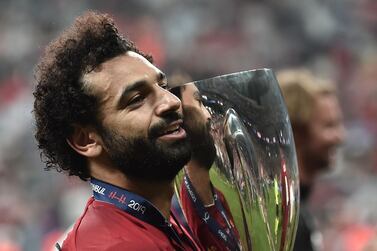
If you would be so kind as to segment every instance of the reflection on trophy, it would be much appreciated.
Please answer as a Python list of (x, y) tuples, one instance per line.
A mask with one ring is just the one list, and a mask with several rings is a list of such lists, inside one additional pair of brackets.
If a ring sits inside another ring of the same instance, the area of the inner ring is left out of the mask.
[(180, 87), (181, 97), (185, 120), (184, 125), (192, 146), (192, 155), (191, 159), (184, 168), (184, 175), (180, 190), (180, 195), (182, 208), (187, 220), (188, 225), (193, 232), (198, 238), (206, 250), (240, 250), (240, 246), (239, 235), (237, 230), (227, 202), (224, 196), (211, 182), (209, 171), (214, 163), (216, 155), (216, 150), (212, 136), (210, 133), (211, 125), (211, 116), (207, 109), (203, 106), (202, 97), (194, 84), (189, 84), (184, 86)]
[(231, 74), (194, 82), (176, 87), (171, 91), (181, 98), (184, 114), (184, 125), (192, 145), (192, 158), (175, 180), (176, 193), (174, 207), (180, 209), (182, 218), (187, 229), (192, 232), (206, 250), (257, 250), (288, 251), (292, 250), (296, 230), (298, 207), (298, 178), (297, 163), (292, 133), (286, 109), (276, 80), (271, 70), (264, 69)]

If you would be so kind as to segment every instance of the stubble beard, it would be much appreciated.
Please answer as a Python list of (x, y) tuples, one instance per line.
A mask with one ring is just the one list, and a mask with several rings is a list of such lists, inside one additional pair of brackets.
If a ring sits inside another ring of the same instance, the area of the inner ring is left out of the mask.
[[(104, 142), (104, 146), (109, 158), (113, 165), (121, 171), (128, 177), (151, 182), (172, 181), (177, 174), (190, 159), (191, 157), (191, 149), (188, 139), (186, 138), (172, 142), (162, 142), (156, 137), (150, 133), (149, 137), (138, 136), (130, 137), (126, 137), (120, 134), (102, 127), (101, 134)], [(169, 121), (166, 121), (154, 127), (156, 131)]]

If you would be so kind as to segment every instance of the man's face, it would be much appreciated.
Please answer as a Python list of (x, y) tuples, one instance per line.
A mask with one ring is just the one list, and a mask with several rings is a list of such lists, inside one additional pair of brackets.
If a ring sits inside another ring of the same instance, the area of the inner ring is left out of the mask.
[(332, 164), (335, 154), (335, 152), (340, 143), (344, 140), (344, 130), (342, 122), (342, 115), (337, 98), (333, 95), (323, 95), (316, 98), (312, 113), (311, 121), (308, 126), (308, 135), (306, 147), (306, 153), (307, 161), (314, 163), (317, 168), (326, 169)]
[(165, 75), (142, 56), (133, 52), (128, 52), (102, 64), (99, 70), (88, 74), (83, 80), (88, 83), (87, 89), (99, 98), (99, 109), (101, 125), (98, 130), (103, 142), (103, 146), (105, 150), (105, 155), (110, 161), (114, 168), (118, 169), (128, 176), (151, 181), (172, 180), (179, 171), (190, 158), (190, 145), (186, 137), (186, 131), (182, 128), (183, 120), (181, 104), (178, 98), (165, 89), (167, 85)]
[(189, 84), (181, 88), (183, 110), (185, 119), (184, 120), (184, 125), (189, 137), (191, 143), (192, 151), (192, 159), (198, 162), (201, 166), (209, 169), (211, 166), (216, 156), (216, 151), (213, 139), (210, 133), (210, 121), (211, 117), (207, 109), (203, 106), (201, 96), (197, 88), (194, 84)]

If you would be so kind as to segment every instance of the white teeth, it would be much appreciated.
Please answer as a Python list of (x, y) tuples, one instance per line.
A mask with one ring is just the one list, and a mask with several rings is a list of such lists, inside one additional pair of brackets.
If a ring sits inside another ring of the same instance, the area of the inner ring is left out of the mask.
[(181, 126), (177, 125), (171, 128), (168, 128), (167, 131), (166, 129), (164, 133), (166, 134), (173, 133), (177, 133), (180, 127)]

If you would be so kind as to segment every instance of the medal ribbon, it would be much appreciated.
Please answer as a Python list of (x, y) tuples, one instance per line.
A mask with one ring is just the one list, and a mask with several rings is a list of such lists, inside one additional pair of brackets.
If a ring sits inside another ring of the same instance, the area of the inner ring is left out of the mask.
[(228, 227), (226, 228), (221, 227), (217, 221), (210, 215), (208, 211), (204, 206), (193, 186), (187, 174), (184, 174), (184, 185), (187, 190), (189, 197), (195, 208), (200, 217), (209, 228), (212, 233), (227, 246), (228, 249), (233, 251), (241, 250), (239, 242), (235, 233), (234, 227), (230, 223), (225, 210), (220, 200), (219, 201), (219, 196), (211, 184), (212, 192), (214, 196), (214, 200), (216, 209), (218, 210), (225, 221)]
[[(93, 195), (96, 200), (101, 201), (112, 204), (131, 215), (156, 227), (162, 231), (171, 239), (172, 239), (180, 246), (181, 250), (184, 250), (183, 246), (182, 241), (175, 230), (173, 228), (170, 222), (166, 220), (162, 213), (147, 200), (142, 197), (124, 189), (115, 186), (108, 183), (103, 182), (94, 178), (91, 178), (90, 182), (93, 191)], [(193, 245), (190, 240), (190, 244)]]

